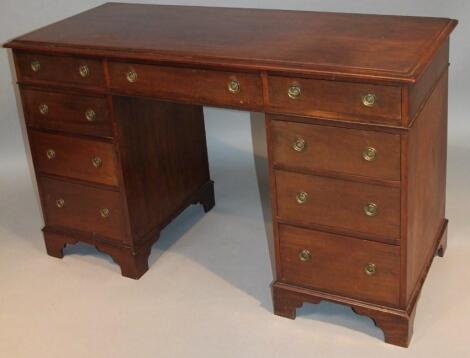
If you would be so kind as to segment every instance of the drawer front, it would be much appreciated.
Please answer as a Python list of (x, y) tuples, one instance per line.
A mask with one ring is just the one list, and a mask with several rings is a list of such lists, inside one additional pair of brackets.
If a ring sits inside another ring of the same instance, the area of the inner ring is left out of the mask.
[(394, 242), (400, 238), (400, 189), (376, 185), (294, 173), (276, 170), (275, 175), (277, 194), (278, 218), (311, 225), (318, 225), (348, 230), (358, 234), (361, 233), (378, 237), (386, 241)]
[(302, 114), (327, 118), (336, 118), (354, 121), (401, 125), (401, 87), (372, 85), (368, 84), (321, 80), (269, 76), (269, 104), (272, 109), (286, 113)]
[(262, 106), (262, 86), (260, 77), (256, 74), (226, 72), (197, 69), (178, 68), (162, 66), (109, 62), (110, 84), (111, 88), (126, 93), (137, 93), (175, 100), (192, 101), (196, 103), (240, 107), (257, 108)]
[(28, 125), (33, 127), (60, 130), (73, 133), (109, 137), (113, 136), (108, 112), (106, 99), (102, 97), (92, 97), (42, 91), (27, 89), (22, 90), (23, 101)]
[(43, 206), (45, 214), (45, 218), (47, 226), (78, 230), (91, 233), (116, 240), (123, 240), (127, 237), (126, 230), (126, 219), (121, 204), (121, 198), (119, 192), (94, 188), (83, 185), (48, 178), (44, 177), (40, 177), (39, 182), (42, 192)]
[(323, 126), (289, 122), (274, 119), (271, 123), (272, 151), (274, 164), (300, 169), (336, 172), (387, 180), (400, 181), (400, 135), (370, 131)]
[(20, 80), (35, 81), (41, 81), (54, 82), (68, 84), (95, 86), (105, 86), (103, 66), (101, 60), (87, 58), (60, 56), (52, 56), (39, 54), (25, 53), (16, 53), (16, 59), (18, 71), (18, 76)]
[(109, 143), (72, 137), (46, 133), (31, 130), (30, 134), (33, 156), (36, 168), (40, 172), (73, 178), (110, 185), (118, 185), (115, 155), (113, 145)]
[(281, 273), (280, 280), (300, 286), (326, 291), (356, 299), (371, 301), (396, 305), (399, 299), (399, 246), (380, 243), (321, 232), (308, 230), (284, 225), (280, 225), (279, 229)]

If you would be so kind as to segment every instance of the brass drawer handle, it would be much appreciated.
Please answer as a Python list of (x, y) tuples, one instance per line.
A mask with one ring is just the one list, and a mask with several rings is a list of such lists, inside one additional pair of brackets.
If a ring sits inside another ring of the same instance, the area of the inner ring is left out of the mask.
[(40, 114), (45, 116), (46, 115), (48, 114), (49, 108), (48, 110), (48, 105), (44, 104), (40, 104), (39, 106), (39, 110)]
[(363, 207), (363, 209), (365, 214), (370, 217), (376, 216), (378, 213), (378, 206), (374, 203), (370, 203)]
[(368, 147), (364, 149), (362, 153), (363, 159), (367, 161), (373, 161), (375, 160), (377, 155), (377, 151), (375, 148), (371, 147)]
[(56, 202), (56, 206), (59, 208), (63, 208), (65, 204), (65, 203), (64, 199), (60, 198), (61, 199), (57, 199)]
[(373, 93), (368, 93), (362, 96), (362, 101), (363, 105), (367, 107), (371, 107), (375, 106), (377, 100), (377, 96)]
[(128, 82), (133, 83), (137, 81), (138, 77), (138, 75), (136, 71), (132, 70), (131, 69), (128, 73), (127, 71), (126, 77), (128, 81)]
[(296, 200), (298, 204), (305, 204), (307, 202), (308, 198), (308, 193), (303, 191), (301, 192), (299, 192), (296, 196)]
[(89, 77), (90, 73), (90, 70), (88, 66), (86, 65), (83, 65), (79, 66), (79, 73), (82, 78), (84, 78)]
[(297, 137), (293, 144), (292, 145), (293, 150), (298, 151), (296, 152), (301, 152), (305, 150), (306, 146), (306, 140), (301, 137)]
[(94, 110), (92, 109), (87, 109), (85, 112), (85, 117), (88, 122), (94, 122), (96, 119), (96, 114)]
[(95, 168), (97, 168), (101, 166), (102, 164), (102, 159), (98, 156), (96, 156), (92, 158), (92, 163)]
[(370, 276), (374, 275), (376, 273), (377, 269), (376, 265), (373, 263), (368, 263), (364, 268), (365, 273)]
[(41, 68), (41, 65), (39, 61), (37, 60), (33, 60), (35, 61), (32, 61), (30, 65), (33, 72), (39, 72)]
[(228, 82), (228, 88), (229, 92), (235, 94), (240, 92), (240, 88), (241, 88), (239, 80), (233, 79)]
[(301, 251), (300, 251), (298, 255), (300, 261), (305, 262), (310, 261), (312, 257), (311, 252), (309, 250), (305, 249)]
[(49, 149), (46, 151), (46, 155), (49, 160), (51, 160), (55, 158), (56, 157), (56, 153), (53, 149)]
[(101, 208), (100, 210), (100, 214), (102, 218), (107, 218), (110, 214), (110, 210), (107, 208)]
[(296, 85), (293, 85), (289, 87), (288, 91), (288, 95), (291, 99), (295, 99), (299, 98), (301, 94), (301, 90), (300, 86)]

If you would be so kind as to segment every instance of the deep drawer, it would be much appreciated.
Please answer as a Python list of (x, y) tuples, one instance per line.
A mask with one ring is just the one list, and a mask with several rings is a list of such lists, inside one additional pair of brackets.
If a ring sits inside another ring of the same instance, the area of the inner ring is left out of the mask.
[(30, 134), (32, 153), (37, 170), (40, 172), (105, 184), (114, 186), (118, 184), (115, 153), (112, 143), (104, 142), (41, 132), (32, 130)]
[(121, 200), (120, 193), (115, 191), (99, 189), (87, 186), (43, 177), (39, 177), (39, 183), (41, 190), (46, 223), (46, 226), (77, 230), (97, 235), (103, 236), (110, 239), (122, 241), (127, 236), (126, 231), (126, 219), (121, 204)]
[(343, 173), (380, 179), (398, 181), (400, 180), (400, 135), (371, 131), (314, 125), (290, 122), (282, 120), (272, 120), (271, 125), (272, 151), (274, 164), (280, 165), (297, 169), (313, 170)]
[(400, 189), (396, 188), (316, 176), (306, 175), (276, 170), (275, 174), (277, 197), (278, 218), (308, 225), (318, 225), (348, 230), (356, 234), (362, 233), (371, 236), (376, 236), (383, 241), (396, 242), (400, 237)]
[(26, 116), (26, 120), (29, 126), (40, 128), (59, 130), (72, 133), (109, 137), (113, 136), (105, 97), (92, 97), (27, 89), (21, 90)]
[(281, 271), (281, 281), (304, 287), (322, 290), (356, 299), (396, 305), (399, 299), (399, 281), (400, 253), (399, 246), (391, 245), (337, 235), (303, 229), (285, 225), (280, 225), (279, 230)]
[(175, 100), (189, 101), (201, 104), (209, 104), (239, 107), (257, 108), (262, 106), (263, 100), (261, 79), (258, 74), (240, 73), (171, 67), (163, 66), (109, 62), (110, 84), (111, 88), (126, 93), (137, 93)]
[(16, 52), (18, 75), (19, 81), (32, 81), (55, 82), (63, 84), (68, 84), (92, 86), (99, 86), (101, 87), (105, 85), (104, 73), (101, 60), (89, 58), (66, 56), (54, 56), (39, 54)]
[(333, 81), (299, 78), (294, 78), (275, 76), (269, 76), (269, 105), (272, 109), (286, 113), (302, 114), (327, 118), (335, 118), (353, 121), (379, 123), (401, 125), (401, 88), (394, 86), (384, 86), (360, 83)]

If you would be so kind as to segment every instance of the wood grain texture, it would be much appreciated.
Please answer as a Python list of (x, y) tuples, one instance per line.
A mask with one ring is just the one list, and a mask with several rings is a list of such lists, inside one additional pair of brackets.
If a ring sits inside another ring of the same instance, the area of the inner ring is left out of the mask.
[(133, 234), (135, 242), (145, 239), (147, 234), (164, 227), (171, 217), (180, 211), (184, 203), (205, 185), (210, 182), (202, 107), (126, 97), (113, 97), (113, 111), (121, 140), (119, 146), (126, 195)]
[[(269, 76), (269, 110), (287, 113), (294, 113), (325, 118), (345, 119), (355, 121), (391, 124), (397, 125), (401, 123), (401, 88), (397, 86), (381, 86), (369, 84), (354, 83), (274, 76)], [(365, 107), (361, 97), (371, 92), (377, 96), (377, 103), (372, 107)], [(300, 87), (302, 92), (298, 98), (293, 99), (288, 96), (288, 88), (293, 85)]]
[[(273, 165), (285, 166), (294, 169), (301, 169), (317, 171), (324, 171), (334, 173), (342, 173), (393, 181), (400, 181), (400, 136), (373, 131), (340, 128), (327, 126), (303, 124), (292, 122), (273, 120), (271, 125), (273, 146)], [(376, 149), (377, 155), (374, 161), (368, 161), (363, 158), (362, 153), (368, 146)], [(297, 151), (293, 149), (293, 144), (299, 137), (305, 140), (306, 145), (304, 151)]]
[[(29, 134), (31, 138), (32, 150), (35, 166), (37, 171), (50, 174), (115, 186), (118, 185), (117, 168), (116, 158), (113, 144), (105, 142), (75, 137), (69, 137), (56, 134), (32, 130)], [(95, 166), (92, 161), (96, 158), (99, 158), (101, 162), (99, 166)], [(49, 150), (54, 150), (54, 157), (50, 159), (47, 155)]]
[[(19, 80), (32, 81), (48, 81), (86, 86), (104, 86), (104, 75), (101, 61), (97, 59), (85, 57), (63, 56), (54, 56), (37, 53), (17, 52), (17, 67), (18, 71), (17, 76)], [(89, 75), (85, 77), (80, 76), (79, 68), (85, 64), (89, 70)], [(40, 64), (40, 71), (34, 72), (31, 67), (32, 61), (38, 61)]]
[[(28, 126), (41, 129), (46, 129), (57, 130), (72, 133), (104, 137), (112, 137), (113, 135), (107, 107), (107, 103), (104, 97), (70, 94), (40, 90), (36, 90), (22, 87), (22, 93), (23, 103), (25, 110), (25, 118)], [(92, 110), (95, 114), (93, 121), (88, 120), (85, 115), (87, 110)], [(44, 104), (48, 106), (48, 111), (45, 115), (40, 113), (39, 107)]]
[[(382, 304), (397, 305), (399, 296), (399, 262), (400, 258), (398, 246), (379, 243), (348, 237), (330, 234), (318, 231), (307, 230), (285, 225), (279, 227), (281, 267), (281, 273), (279, 280), (283, 282), (342, 295), (352, 298), (365, 300)], [(376, 264), (377, 272), (373, 275), (366, 275), (364, 268), (369, 263)], [(299, 259), (299, 253), (303, 250), (308, 250), (312, 256), (311, 260), (304, 262)]]
[[(328, 227), (346, 229), (358, 234), (363, 233), (374, 236), (381, 241), (389, 239), (393, 242), (400, 239), (400, 190), (396, 188), (385, 187), (317, 176), (312, 176), (276, 170), (276, 194), (278, 218), (297, 223), (321, 225), (328, 229)], [(365, 214), (363, 208), (369, 203), (375, 203), (378, 208), (378, 214), (371, 218)], [(308, 193), (308, 201), (304, 204), (299, 204), (296, 200), (297, 194), (302, 191)]]
[[(109, 62), (110, 88), (121, 93), (129, 93), (162, 98), (168, 98), (174, 101), (179, 100), (194, 103), (208, 104), (257, 109), (263, 105), (261, 78), (256, 74), (227, 72), (198, 69), (192, 69), (113, 62)], [(228, 82), (236, 79), (240, 85), (240, 91), (232, 94), (228, 89)], [(125, 76), (131, 70), (135, 71), (138, 76), (136, 83), (130, 83)]]
[(409, 132), (408, 151), (408, 201), (407, 213), (408, 217), (407, 238), (407, 283), (406, 287), (407, 297), (410, 298), (419, 280), (435, 252), (436, 241), (445, 217), (446, 156), (447, 146), (447, 86), (448, 78), (447, 73), (440, 81)]
[[(125, 214), (121, 205), (120, 193), (112, 190), (100, 189), (88, 186), (45, 177), (41, 177), (38, 182), (42, 189), (42, 197), (45, 215), (46, 227), (57, 228), (57, 227), (70, 229), (84, 232), (103, 237), (106, 239), (122, 241), (126, 238), (126, 226)], [(99, 211), (106, 208), (109, 212), (107, 217), (103, 217)], [(60, 199), (64, 200), (63, 207), (58, 207), (56, 203)]]
[(412, 81), (419, 75), (423, 64), (429, 61), (436, 46), (446, 38), (457, 24), (455, 20), (432, 18), (290, 11), (202, 7), (141, 5), (116, 3), (108, 3), (15, 39), (5, 46), (12, 47), (75, 52), (157, 61), (168, 61), (189, 64), (198, 64), (262, 70), (291, 71), (313, 73), (331, 77), (335, 76), (372, 78)]

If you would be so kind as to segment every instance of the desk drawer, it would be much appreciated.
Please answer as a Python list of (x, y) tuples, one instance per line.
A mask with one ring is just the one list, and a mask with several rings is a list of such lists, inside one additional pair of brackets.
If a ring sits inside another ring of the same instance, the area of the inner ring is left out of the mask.
[(109, 62), (110, 86), (115, 90), (127, 93), (137, 93), (175, 100), (190, 101), (200, 104), (209, 104), (226, 106), (256, 108), (261, 107), (263, 103), (261, 78), (256, 74), (227, 72), (197, 69), (180, 68), (163, 66)]
[(110, 185), (118, 185), (115, 152), (111, 143), (46, 133), (31, 130), (30, 134), (33, 156), (37, 170), (40, 172), (78, 179)]
[(400, 189), (396, 188), (336, 179), (306, 175), (276, 170), (275, 175), (277, 195), (278, 218), (308, 225), (318, 225), (343, 229), (359, 234), (360, 233), (376, 236), (383, 241), (396, 242), (400, 237)]
[(121, 241), (126, 237), (126, 219), (122, 209), (120, 193), (109, 190), (105, 190), (48, 178), (44, 177), (39, 177), (39, 183), (41, 188), (46, 225), (53, 227), (59, 227), (77, 230), (94, 234)]
[(39, 128), (60, 130), (73, 133), (99, 136), (112, 137), (112, 131), (105, 97), (91, 97), (26, 89), (21, 91), (28, 125)]
[(308, 230), (284, 225), (280, 225), (279, 229), (281, 274), (280, 280), (291, 284), (325, 291), (361, 300), (370, 300), (379, 303), (398, 304), (399, 296), (399, 285), (400, 247), (396, 246), (321, 232)]
[(269, 76), (269, 105), (272, 109), (286, 113), (294, 113), (329, 118), (335, 118), (353, 121), (401, 125), (401, 87), (385, 86), (357, 83), (297, 78)]
[(105, 82), (103, 68), (101, 60), (80, 57), (54, 56), (47, 55), (18, 52), (16, 54), (18, 72), (18, 77), (20, 81), (41, 81), (80, 85), (95, 86), (104, 86)]
[(370, 131), (323, 126), (273, 120), (271, 124), (272, 150), (274, 164), (300, 169), (337, 172), (386, 180), (400, 181), (400, 136), (398, 135)]

